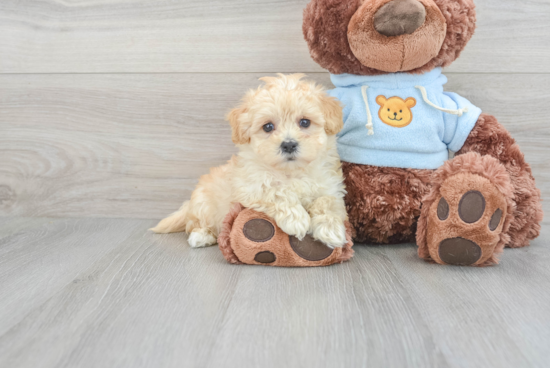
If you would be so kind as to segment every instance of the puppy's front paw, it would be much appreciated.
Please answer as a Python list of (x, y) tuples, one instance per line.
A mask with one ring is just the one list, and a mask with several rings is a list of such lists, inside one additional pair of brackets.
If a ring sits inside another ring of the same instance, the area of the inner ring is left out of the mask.
[(317, 216), (312, 219), (311, 233), (314, 238), (332, 248), (342, 247), (347, 243), (346, 234), (346, 229), (343, 221), (337, 217), (323, 215), (321, 216)]
[(303, 240), (307, 233), (310, 227), (311, 219), (308, 213), (302, 206), (290, 209), (284, 212), (279, 212), (275, 217), (276, 222), (280, 229), (290, 236), (294, 236), (300, 240)]

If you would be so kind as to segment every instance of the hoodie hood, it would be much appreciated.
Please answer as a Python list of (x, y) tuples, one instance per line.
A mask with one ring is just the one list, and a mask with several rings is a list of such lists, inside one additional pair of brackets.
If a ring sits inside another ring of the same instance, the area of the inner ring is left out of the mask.
[(429, 85), (440, 79), (438, 82), (442, 85), (447, 83), (447, 79), (442, 73), (442, 68), (436, 68), (433, 70), (423, 74), (397, 73), (393, 73), (389, 74), (372, 76), (362, 76), (350, 74), (331, 74), (331, 80), (335, 87), (340, 88), (345, 88), (363, 86), (367, 85), (372, 88), (397, 89), (410, 88), (419, 85)]

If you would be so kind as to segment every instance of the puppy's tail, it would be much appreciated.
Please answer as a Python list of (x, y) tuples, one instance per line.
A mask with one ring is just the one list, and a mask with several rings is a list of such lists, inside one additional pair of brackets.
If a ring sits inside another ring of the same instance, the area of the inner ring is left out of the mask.
[(187, 216), (189, 208), (190, 202), (186, 201), (180, 209), (161, 221), (155, 228), (149, 229), (155, 233), (164, 234), (170, 233), (181, 232), (186, 231), (188, 220)]

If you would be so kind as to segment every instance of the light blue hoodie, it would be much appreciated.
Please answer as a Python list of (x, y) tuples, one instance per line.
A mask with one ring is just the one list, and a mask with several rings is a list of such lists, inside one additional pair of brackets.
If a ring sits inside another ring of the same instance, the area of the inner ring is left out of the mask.
[(466, 139), (476, 123), (481, 113), (480, 109), (455, 93), (444, 92), (443, 86), (448, 80), (441, 72), (441, 68), (436, 68), (430, 72), (420, 75), (399, 73), (376, 76), (358, 76), (349, 74), (331, 75), (331, 79), (336, 88), (328, 92), (344, 104), (344, 127), (338, 136), (338, 150), (343, 161), (359, 164), (388, 167), (423, 169), (437, 169), (449, 158), (448, 149), (455, 152), (461, 149)]

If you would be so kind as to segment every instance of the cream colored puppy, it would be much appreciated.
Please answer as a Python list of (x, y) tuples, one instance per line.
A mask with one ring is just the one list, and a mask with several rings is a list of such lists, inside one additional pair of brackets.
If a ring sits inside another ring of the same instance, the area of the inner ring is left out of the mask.
[(241, 105), (230, 112), (227, 117), (232, 127), (232, 139), (239, 149), (239, 153), (223, 166), (211, 169), (211, 173), (202, 177), (190, 200), (184, 203), (181, 209), (160, 222), (153, 230), (158, 233), (165, 233), (185, 231), (190, 234), (188, 243), (193, 247), (202, 247), (216, 244), (222, 222), (233, 203), (240, 203), (245, 207), (262, 212), (274, 219), (279, 227), (286, 233), (301, 239), (308, 233), (318, 240), (332, 247), (340, 247), (346, 242), (345, 221), (347, 217), (344, 201), (345, 192), (340, 160), (337, 152), (335, 135), (343, 128), (342, 109), (339, 103), (313, 82), (300, 81), (305, 75), (298, 74), (285, 76), (280, 74), (278, 78), (272, 77), (261, 78), (265, 85), (246, 94)]

